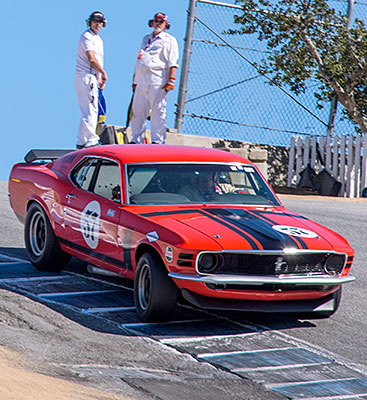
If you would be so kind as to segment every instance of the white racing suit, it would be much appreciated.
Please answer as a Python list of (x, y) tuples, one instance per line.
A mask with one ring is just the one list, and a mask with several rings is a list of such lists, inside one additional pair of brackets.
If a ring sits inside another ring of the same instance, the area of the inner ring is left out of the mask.
[(166, 108), (168, 93), (163, 88), (167, 81), (170, 67), (178, 67), (178, 47), (176, 39), (172, 36), (163, 31), (153, 38), (152, 34), (146, 35), (143, 39), (140, 51), (135, 65), (134, 82), (136, 85), (132, 107), (133, 115), (131, 123), (132, 131), (132, 142), (139, 143), (143, 143), (145, 138), (146, 121), (151, 108), (150, 122), (151, 120), (151, 142), (165, 144), (166, 134)]
[(91, 67), (90, 63), (86, 54), (87, 51), (93, 51), (99, 64), (103, 67), (104, 53), (103, 40), (89, 29), (80, 36), (78, 44), (75, 83), (76, 90), (81, 116), (77, 140), (77, 145), (88, 147), (98, 144), (99, 137), (96, 133), (96, 129), (98, 116), (98, 82), (99, 72)]
[(90, 73), (86, 74), (76, 74), (75, 82), (76, 90), (81, 116), (77, 140), (77, 145), (83, 145), (86, 147), (95, 145), (98, 143), (99, 137), (96, 133), (96, 129), (98, 116), (98, 84), (97, 77), (93, 74)]

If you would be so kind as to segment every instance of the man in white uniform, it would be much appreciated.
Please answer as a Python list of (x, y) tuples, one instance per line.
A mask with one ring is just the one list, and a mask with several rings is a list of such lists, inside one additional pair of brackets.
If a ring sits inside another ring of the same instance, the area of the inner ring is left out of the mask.
[(164, 31), (170, 27), (166, 14), (158, 13), (149, 22), (149, 26), (153, 28), (153, 33), (146, 35), (143, 39), (135, 66), (133, 82), (134, 97), (132, 107), (133, 116), (131, 121), (132, 133), (132, 143), (144, 143), (146, 127), (146, 122), (150, 109), (151, 133), (151, 139), (152, 143), (165, 143), (166, 135), (166, 108), (168, 92), (174, 88), (176, 77), (176, 71), (178, 67), (178, 45), (176, 39)]
[(107, 78), (107, 74), (103, 68), (104, 52), (102, 40), (98, 34), (102, 27), (106, 26), (106, 21), (102, 12), (97, 11), (92, 13), (86, 21), (89, 28), (81, 36), (78, 43), (75, 85), (81, 114), (79, 129), (77, 140), (77, 149), (98, 145), (99, 137), (96, 133), (97, 120), (98, 116), (98, 85), (103, 91)]

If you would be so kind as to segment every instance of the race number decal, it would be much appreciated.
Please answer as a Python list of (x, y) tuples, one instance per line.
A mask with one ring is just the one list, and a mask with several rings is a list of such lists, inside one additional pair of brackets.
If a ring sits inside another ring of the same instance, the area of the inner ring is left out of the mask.
[(85, 207), (83, 211), (81, 216), (81, 220), (80, 224), (83, 237), (86, 243), (90, 248), (94, 249), (98, 246), (99, 236), (99, 224), (101, 212), (100, 206), (97, 201), (92, 201)]
[(275, 225), (271, 227), (276, 231), (292, 236), (306, 238), (317, 238), (319, 237), (315, 232), (302, 228), (290, 226), (280, 225)]

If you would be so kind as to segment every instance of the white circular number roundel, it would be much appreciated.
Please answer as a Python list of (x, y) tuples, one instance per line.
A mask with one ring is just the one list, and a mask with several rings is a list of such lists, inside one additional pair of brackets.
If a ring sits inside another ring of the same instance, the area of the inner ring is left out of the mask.
[(88, 246), (93, 249), (97, 247), (99, 239), (99, 224), (101, 212), (100, 206), (97, 201), (92, 201), (85, 207), (82, 213), (80, 222), (82, 234), (85, 241)]
[(302, 228), (290, 226), (280, 225), (276, 225), (272, 226), (272, 228), (277, 231), (291, 236), (309, 238), (317, 238), (318, 236), (315, 232)]

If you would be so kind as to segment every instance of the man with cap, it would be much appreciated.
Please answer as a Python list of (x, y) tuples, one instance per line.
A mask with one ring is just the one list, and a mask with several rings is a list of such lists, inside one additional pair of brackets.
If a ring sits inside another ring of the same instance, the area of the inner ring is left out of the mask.
[(96, 133), (97, 120), (98, 116), (98, 86), (103, 90), (107, 80), (107, 75), (103, 67), (104, 55), (103, 42), (101, 38), (98, 34), (102, 27), (106, 26), (106, 21), (103, 13), (99, 11), (95, 11), (90, 15), (86, 21), (88, 28), (81, 36), (78, 43), (75, 83), (79, 106), (81, 113), (81, 117), (77, 139), (77, 149), (98, 145), (99, 137)]
[(178, 67), (178, 45), (176, 39), (165, 31), (170, 27), (166, 14), (160, 12), (155, 14), (154, 18), (149, 20), (148, 25), (153, 28), (153, 32), (144, 37), (138, 55), (135, 65), (133, 81), (134, 99), (133, 97), (132, 110), (133, 115), (131, 120), (132, 134), (132, 143), (144, 143), (146, 127), (146, 121), (150, 110), (151, 139), (152, 143), (165, 143), (166, 135), (166, 108), (168, 92), (174, 88), (176, 77), (176, 71)]

